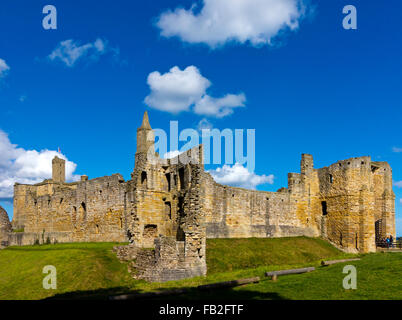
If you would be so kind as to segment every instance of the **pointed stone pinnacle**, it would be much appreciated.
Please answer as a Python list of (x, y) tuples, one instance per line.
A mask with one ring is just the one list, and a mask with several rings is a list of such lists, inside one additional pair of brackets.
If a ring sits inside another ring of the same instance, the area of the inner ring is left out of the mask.
[(144, 114), (142, 123), (140, 128), (145, 129), (152, 129), (150, 125), (147, 111), (145, 111)]

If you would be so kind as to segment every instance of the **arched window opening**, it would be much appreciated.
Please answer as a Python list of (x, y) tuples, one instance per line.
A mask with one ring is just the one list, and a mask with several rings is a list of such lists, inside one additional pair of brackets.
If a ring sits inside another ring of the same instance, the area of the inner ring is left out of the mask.
[(142, 185), (146, 186), (147, 182), (147, 173), (144, 171), (142, 171), (141, 176), (141, 185)]

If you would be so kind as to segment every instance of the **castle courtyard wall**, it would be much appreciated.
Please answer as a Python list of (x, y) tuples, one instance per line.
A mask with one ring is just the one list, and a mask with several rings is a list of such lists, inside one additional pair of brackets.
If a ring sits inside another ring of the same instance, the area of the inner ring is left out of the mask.
[(206, 233), (208, 238), (237, 238), (260, 237), (301, 236), (314, 236), (314, 230), (301, 224), (294, 209), (296, 208), (295, 203), (287, 189), (282, 192), (265, 192), (226, 186), (217, 184), (209, 174), (206, 174), (204, 186), (206, 195), (204, 199), (204, 209), (206, 221)]
[(14, 223), (16, 228), (23, 228), (23, 232), (11, 234), (9, 240), (10, 244), (34, 244), (37, 240), (41, 243), (46, 241), (57, 242), (107, 242), (122, 242), (127, 241), (127, 231), (125, 211), (125, 182), (120, 174), (84, 181), (71, 185), (48, 183), (36, 186), (16, 185), (14, 205), (15, 215)]

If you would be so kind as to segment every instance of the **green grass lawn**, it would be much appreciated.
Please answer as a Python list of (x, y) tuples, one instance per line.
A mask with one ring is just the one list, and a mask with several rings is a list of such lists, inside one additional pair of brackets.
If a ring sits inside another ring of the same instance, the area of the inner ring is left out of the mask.
[[(203, 284), (255, 276), (259, 276), (264, 280), (259, 283), (230, 289), (219, 290), (204, 293), (194, 290), (185, 295), (170, 297), (176, 299), (238, 299), (402, 299), (402, 253), (381, 253), (362, 255), (362, 260), (351, 262), (357, 269), (357, 290), (345, 290), (342, 286), (342, 280), (346, 275), (341, 272), (346, 263), (321, 268), (320, 263), (322, 259), (336, 259), (356, 256), (345, 254), (321, 239), (299, 238), (263, 239), (215, 239), (207, 241), (207, 254), (208, 276), (164, 283), (149, 283), (132, 279), (127, 271), (127, 265), (119, 261), (111, 250), (115, 243), (83, 243), (12, 247), (0, 251), (0, 299), (41, 299), (49, 297), (64, 298), (106, 298), (110, 295), (132, 292), (141, 292), (185, 287), (189, 288)], [(317, 270), (312, 273), (279, 277), (277, 282), (273, 282), (263, 276), (266, 271), (301, 267), (316, 266)], [(57, 269), (57, 290), (45, 290), (42, 286), (43, 277), (47, 276), (41, 272), (45, 265), (54, 265)]]

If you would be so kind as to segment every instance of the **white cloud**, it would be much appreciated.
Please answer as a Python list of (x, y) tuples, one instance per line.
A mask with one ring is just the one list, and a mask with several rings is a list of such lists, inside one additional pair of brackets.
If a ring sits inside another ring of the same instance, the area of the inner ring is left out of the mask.
[(299, 23), (305, 16), (307, 7), (304, 0), (203, 0), (203, 6), (199, 11), (195, 3), (188, 11), (182, 8), (177, 8), (173, 11), (169, 10), (163, 13), (159, 18), (156, 25), (161, 29), (161, 35), (165, 37), (179, 37), (182, 41), (190, 43), (204, 43), (213, 48), (228, 42), (237, 42), (242, 44), (249, 42), (254, 46), (267, 45), (271, 45), (273, 39), (285, 30), (296, 31), (299, 27)]
[[(92, 43), (87, 43), (82, 45), (77, 41), (71, 39), (60, 42), (58, 45), (48, 57), (51, 61), (59, 60), (63, 63), (68, 67), (73, 67), (77, 61), (85, 57), (93, 61), (99, 60), (99, 57), (105, 54), (109, 51), (108, 42), (104, 40), (98, 38)], [(109, 49), (114, 51), (116, 49)]]
[(145, 98), (145, 103), (151, 107), (164, 111), (175, 113), (183, 111), (188, 111), (190, 107), (204, 95), (206, 90), (211, 84), (209, 80), (203, 77), (195, 66), (190, 66), (182, 71), (179, 67), (175, 66), (168, 72), (164, 74), (161, 74), (157, 71), (150, 73), (148, 77), (147, 82), (151, 90), (151, 94)]
[(402, 205), (402, 199), (401, 197), (400, 202)]
[(198, 68), (194, 66), (190, 66), (182, 70), (176, 66), (163, 75), (157, 71), (150, 73), (147, 80), (151, 92), (144, 100), (147, 105), (158, 110), (174, 113), (191, 110), (195, 113), (201, 115), (217, 117), (223, 117), (233, 113), (233, 108), (239, 107), (243, 107), (246, 100), (245, 94), (234, 95), (236, 94), (228, 94), (221, 98), (214, 98), (208, 95), (206, 91), (211, 86), (211, 82), (206, 78), (202, 76)]
[(173, 151), (170, 151), (164, 154), (163, 158), (166, 159), (171, 159), (177, 157), (181, 152), (177, 150)]
[(6, 61), (0, 58), (0, 78), (5, 77), (8, 73), (10, 69), (11, 68), (7, 65)]
[(43, 150), (39, 151), (33, 150), (27, 150), (20, 148), (16, 145), (11, 143), (7, 134), (0, 129), (0, 199), (8, 199), (13, 197), (13, 187), (15, 182), (26, 184), (31, 184), (38, 183), (46, 179), (51, 178), (52, 172), (52, 159), (56, 156), (65, 160), (66, 160), (66, 179), (69, 181), (74, 181), (79, 179), (79, 176), (73, 174), (77, 165), (66, 158), (66, 156), (55, 151), (49, 150)]
[(203, 129), (207, 129), (211, 130), (213, 129), (213, 125), (208, 119), (204, 118), (200, 120), (197, 126), (198, 131), (202, 131)]
[(393, 152), (398, 153), (402, 153), (402, 148), (394, 147), (393, 146), (393, 150), (392, 148)]
[(222, 98), (213, 98), (208, 95), (204, 95), (195, 105), (194, 110), (195, 113), (200, 115), (213, 116), (220, 118), (224, 117), (233, 113), (233, 108), (244, 107), (245, 105), (246, 98), (244, 94), (235, 95), (233, 94), (228, 94)]
[(393, 185), (397, 187), (402, 188), (402, 181), (395, 181), (394, 180)]
[(260, 176), (254, 173), (247, 171), (249, 170), (241, 165), (242, 164), (237, 163), (232, 166), (227, 165), (223, 165), (223, 167), (208, 171), (217, 183), (238, 187), (249, 189), (256, 189), (256, 186), (263, 184), (274, 184), (274, 175), (262, 175)]

